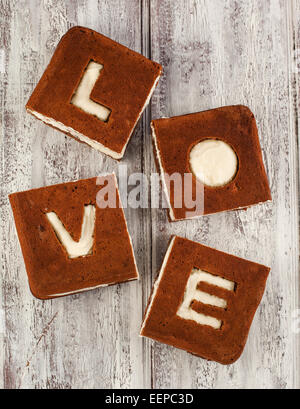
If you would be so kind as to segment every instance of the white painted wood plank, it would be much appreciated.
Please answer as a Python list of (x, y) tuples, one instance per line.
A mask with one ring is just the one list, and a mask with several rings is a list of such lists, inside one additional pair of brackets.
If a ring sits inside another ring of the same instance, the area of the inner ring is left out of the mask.
[[(0, 74), (1, 134), (3, 141), (1, 155), (2, 159), (1, 212), (2, 245), (1, 304), (5, 314), (4, 334), (0, 341), (0, 362), (3, 373), (0, 386), (11, 387), (74, 388), (148, 387), (151, 381), (150, 356), (144, 340), (138, 337), (145, 297), (142, 286), (148, 281), (145, 258), (143, 249), (149, 247), (144, 229), (145, 212), (127, 208), (126, 213), (142, 281), (119, 285), (61, 299), (43, 302), (32, 298), (28, 288), (26, 274), (7, 197), (9, 193), (30, 188), (95, 176), (102, 172), (117, 170), (118, 163), (46, 126), (25, 113), (24, 105), (50, 59), (61, 36), (72, 26), (78, 24), (92, 28), (137, 51), (141, 51), (142, 44), (141, 27), (141, 3), (136, 0), (109, 0), (105, 1), (83, 0), (64, 2), (53, 0), (20, 1), (1, 1), (1, 46), (6, 49), (7, 68), (4, 75)], [(143, 130), (144, 126), (140, 124), (129, 145), (122, 164), (128, 165), (128, 172), (141, 171)]]
[(272, 388), (299, 387), (299, 380), (296, 369), (299, 365), (299, 340), (292, 331), (292, 313), (298, 303), (299, 276), (298, 259), (298, 220), (296, 154), (295, 113), (292, 102), (292, 87), (289, 64), (292, 48), (290, 12), (286, 1), (276, 0), (267, 0), (263, 2), (223, 0), (169, 0), (165, 1), (153, 0), (151, 4), (152, 57), (164, 65), (164, 76), (159, 86), (159, 94), (152, 104), (153, 118), (183, 114), (231, 104), (246, 104), (253, 110), (257, 120), (265, 163), (273, 195), (273, 203), (257, 206), (248, 210), (208, 216), (198, 221), (191, 221), (168, 224), (165, 210), (153, 211), (153, 271), (158, 269), (171, 234), (178, 234), (231, 253), (271, 266), (272, 270), (264, 299), (256, 315), (243, 356), (236, 364), (226, 367), (205, 361), (159, 343), (153, 343), (154, 387), (241, 388)]
[[(296, 205), (292, 209), (295, 226), (295, 230), (293, 240), (295, 244), (295, 269), (299, 278), (299, 275), (299, 249), (299, 171), (299, 153), (299, 123), (300, 101), (299, 87), (300, 81), (300, 2), (298, 0), (288, 3), (287, 18), (290, 35), (288, 46), (289, 52), (289, 60), (288, 60), (290, 76), (290, 125), (289, 133), (295, 135), (291, 140), (291, 148), (290, 163), (291, 168), (296, 170), (293, 173), (297, 183), (296, 189), (292, 190), (292, 202)], [(300, 284), (292, 287), (293, 295), (293, 307), (292, 318), (293, 332), (295, 343), (293, 364), (294, 380), (294, 385), (299, 388), (300, 380), (299, 370), (300, 366), (300, 327), (299, 323), (300, 313)]]

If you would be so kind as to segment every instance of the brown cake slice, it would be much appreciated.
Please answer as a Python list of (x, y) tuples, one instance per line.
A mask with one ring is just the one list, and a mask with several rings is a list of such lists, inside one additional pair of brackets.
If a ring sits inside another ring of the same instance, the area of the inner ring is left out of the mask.
[[(158, 167), (162, 177), (162, 182), (170, 207), (170, 220), (174, 221), (235, 209), (242, 209), (260, 203), (271, 200), (271, 195), (267, 177), (264, 167), (255, 118), (251, 111), (245, 106), (238, 105), (224, 107), (203, 112), (170, 118), (163, 118), (152, 121), (152, 127), (155, 153)], [(184, 175), (189, 175), (191, 182), (187, 190), (195, 201), (185, 201), (184, 190)], [(171, 176), (176, 175), (182, 179), (182, 187), (175, 189), (173, 183), (166, 183), (167, 177)], [(177, 201), (180, 195), (182, 200)], [(200, 192), (197, 197), (196, 191)]]
[(200, 357), (218, 362), (222, 364), (231, 364), (239, 358), (245, 346), (251, 324), (264, 292), (266, 282), (270, 269), (262, 265), (224, 253), (189, 240), (173, 236), (166, 254), (158, 277), (154, 285), (142, 326), (141, 335), (185, 350)]
[[(45, 299), (63, 296), (130, 280), (139, 279), (131, 241), (119, 196), (115, 174), (106, 176), (55, 185), (12, 194), (9, 196), (29, 280), (30, 289), (35, 297)], [(112, 198), (107, 208), (108, 197)]]
[(116, 159), (122, 158), (131, 135), (143, 111), (149, 102), (162, 71), (162, 66), (94, 31), (83, 27), (73, 27), (63, 37), (58, 45), (50, 62), (29, 100), (26, 106), (27, 111), (47, 124), (58, 129), (71, 136)]

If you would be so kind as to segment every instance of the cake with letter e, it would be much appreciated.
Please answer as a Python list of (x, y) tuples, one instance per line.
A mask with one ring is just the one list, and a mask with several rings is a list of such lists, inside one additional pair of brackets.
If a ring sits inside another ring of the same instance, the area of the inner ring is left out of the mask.
[(45, 299), (63, 296), (117, 283), (137, 279), (138, 275), (132, 246), (119, 196), (115, 174), (105, 176), (55, 185), (12, 194), (10, 196), (15, 222), (29, 280), (30, 289), (35, 297)]
[(158, 277), (154, 285), (142, 326), (141, 335), (185, 350), (197, 356), (224, 364), (231, 364), (239, 358), (245, 346), (252, 321), (262, 298), (270, 269), (262, 265), (224, 253), (189, 240), (173, 236), (166, 254)]
[(47, 124), (58, 129), (71, 136), (116, 159), (122, 159), (131, 135), (143, 111), (148, 104), (162, 72), (162, 66), (98, 33), (87, 28), (79, 27), (73, 27), (61, 39), (49, 64), (29, 100), (26, 106), (27, 111)]

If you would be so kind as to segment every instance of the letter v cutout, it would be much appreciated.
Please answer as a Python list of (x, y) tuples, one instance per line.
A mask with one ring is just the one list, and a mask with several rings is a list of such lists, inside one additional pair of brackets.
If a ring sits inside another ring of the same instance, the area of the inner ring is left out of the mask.
[(96, 210), (94, 205), (84, 205), (84, 211), (83, 220), (81, 230), (81, 236), (78, 242), (74, 241), (70, 234), (65, 228), (63, 224), (55, 212), (51, 212), (45, 213), (56, 234), (60, 242), (66, 250), (70, 258), (75, 258), (88, 255), (92, 253), (92, 249), (94, 241), (94, 236), (95, 220)]

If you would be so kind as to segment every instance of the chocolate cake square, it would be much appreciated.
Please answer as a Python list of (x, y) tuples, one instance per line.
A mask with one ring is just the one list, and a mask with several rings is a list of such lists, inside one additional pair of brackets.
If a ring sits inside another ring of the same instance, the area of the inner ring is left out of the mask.
[(131, 135), (142, 113), (147, 105), (156, 86), (162, 71), (162, 66), (94, 31), (83, 27), (72, 27), (63, 37), (58, 45), (50, 62), (29, 100), (26, 106), (27, 111), (47, 124), (62, 131), (80, 141), (88, 144), (94, 148), (116, 159), (122, 158)]
[(166, 254), (158, 277), (154, 285), (142, 326), (141, 335), (172, 346), (183, 349), (197, 356), (224, 364), (231, 364), (239, 358), (245, 346), (249, 330), (257, 308), (262, 298), (270, 269), (262, 265), (224, 253), (189, 240), (178, 237), (173, 237)]
[(37, 298), (44, 299), (59, 297), (130, 280), (139, 279), (131, 241), (119, 196), (115, 174), (105, 176), (50, 186), (12, 194), (9, 197), (13, 212), (17, 231), (24, 259), (32, 294)]
[[(256, 123), (253, 113), (245, 106), (238, 105), (224, 107), (203, 112), (169, 118), (153, 120), (152, 125), (154, 149), (158, 167), (162, 177), (162, 184), (168, 200), (170, 209), (169, 214), (171, 221), (186, 219), (208, 214), (237, 209), (242, 209), (271, 199), (271, 194), (263, 162)], [(185, 175), (191, 176), (189, 185), (185, 186), (186, 192), (190, 192), (191, 201), (177, 200), (180, 195), (184, 200), (187, 196), (184, 192), (184, 179)], [(182, 188), (178, 183), (176, 191), (173, 183), (166, 182), (171, 180), (173, 174), (182, 179)]]

